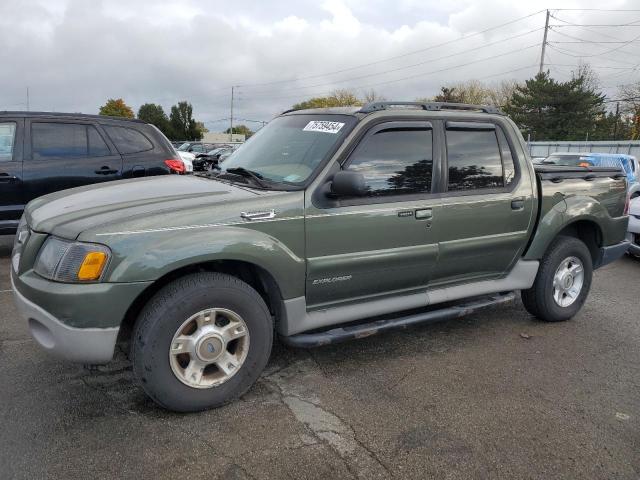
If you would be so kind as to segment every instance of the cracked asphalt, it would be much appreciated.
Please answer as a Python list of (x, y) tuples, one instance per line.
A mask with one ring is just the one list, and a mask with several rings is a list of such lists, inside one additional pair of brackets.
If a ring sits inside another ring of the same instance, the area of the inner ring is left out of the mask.
[(276, 343), (268, 368), (254, 387), (240, 400), (222, 408), (197, 414), (173, 414), (156, 407), (134, 383), (130, 367), (121, 352), (112, 364), (93, 371), (49, 357), (31, 339), (25, 324), (18, 318), (9, 289), (9, 237), (0, 237), (0, 479), (62, 478), (67, 479), (137, 478), (304, 479), (351, 478), (430, 478), (443, 479), (496, 478), (639, 479), (640, 470), (640, 262), (627, 257), (597, 272), (587, 304), (573, 321), (546, 325), (531, 318), (517, 302), (460, 319), (313, 350), (295, 350)]

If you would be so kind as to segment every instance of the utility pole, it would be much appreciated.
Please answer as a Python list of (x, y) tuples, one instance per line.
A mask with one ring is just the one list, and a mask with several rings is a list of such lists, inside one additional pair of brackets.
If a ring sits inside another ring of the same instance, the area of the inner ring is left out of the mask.
[(234, 86), (232, 86), (231, 89), (231, 98), (230, 119), (230, 130), (229, 128), (230, 134), (230, 142), (234, 141), (233, 140), (233, 117), (234, 97)]
[(615, 122), (614, 126), (613, 139), (614, 141), (617, 140), (618, 121), (619, 119), (619, 102), (616, 103)]
[(542, 45), (540, 62), (539, 73), (540, 74), (542, 74), (544, 69), (544, 60), (547, 41), (548, 30), (549, 28), (550, 11), (548, 9), (546, 12), (546, 18)]
[(26, 90), (26, 110), (29, 111), (30, 109), (29, 91), (29, 87), (27, 85)]

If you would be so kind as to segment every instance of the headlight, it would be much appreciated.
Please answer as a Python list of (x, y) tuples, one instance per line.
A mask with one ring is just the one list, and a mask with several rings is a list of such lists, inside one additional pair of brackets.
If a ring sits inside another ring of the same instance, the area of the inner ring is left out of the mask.
[(73, 283), (92, 282), (99, 281), (111, 256), (110, 251), (106, 246), (95, 244), (76, 242), (64, 240), (54, 237), (49, 237), (41, 249), (35, 264), (34, 271), (45, 278), (56, 281)]

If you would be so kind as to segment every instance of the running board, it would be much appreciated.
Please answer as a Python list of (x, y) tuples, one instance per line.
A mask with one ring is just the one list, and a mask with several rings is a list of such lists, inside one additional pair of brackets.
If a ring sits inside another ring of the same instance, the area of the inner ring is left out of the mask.
[(389, 330), (406, 328), (411, 326), (438, 322), (465, 316), (484, 308), (513, 301), (515, 297), (514, 291), (486, 296), (444, 308), (394, 318), (378, 320), (367, 323), (341, 327), (321, 332), (296, 334), (291, 336), (280, 336), (281, 340), (286, 344), (293, 347), (308, 348), (343, 342), (375, 335)]

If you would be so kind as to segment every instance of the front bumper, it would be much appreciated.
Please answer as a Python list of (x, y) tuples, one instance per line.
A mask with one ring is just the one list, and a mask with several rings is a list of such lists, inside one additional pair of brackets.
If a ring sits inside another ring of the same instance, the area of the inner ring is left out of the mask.
[(31, 333), (35, 340), (46, 350), (55, 355), (71, 361), (90, 364), (100, 364), (109, 362), (112, 358), (119, 330), (119, 327), (105, 328), (77, 328), (69, 326), (63, 323), (54, 316), (22, 295), (16, 288), (12, 277), (12, 286), (15, 303), (20, 314), (27, 322)]

